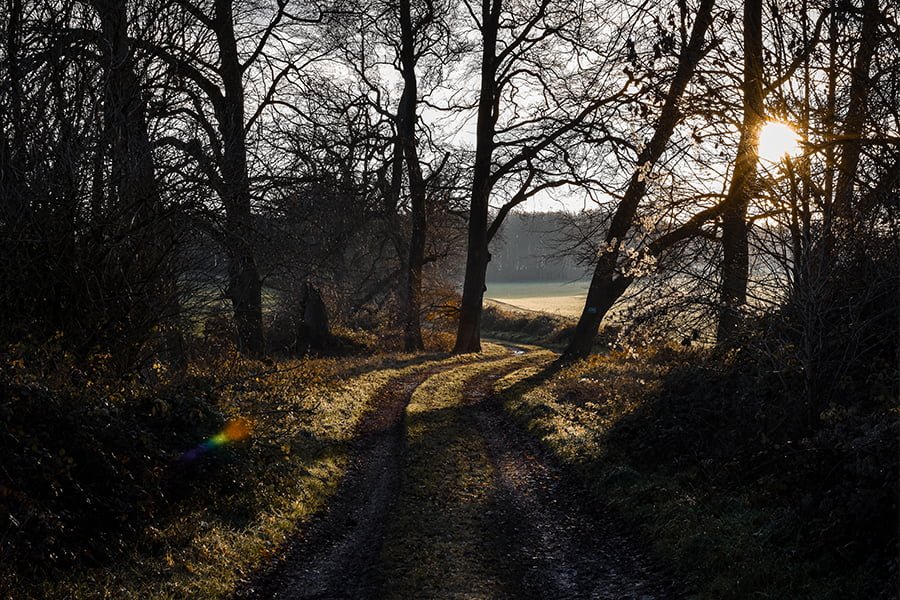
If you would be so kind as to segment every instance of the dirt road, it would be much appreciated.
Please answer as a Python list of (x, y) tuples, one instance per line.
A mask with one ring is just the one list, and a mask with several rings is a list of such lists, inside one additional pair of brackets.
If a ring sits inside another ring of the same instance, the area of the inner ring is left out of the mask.
[(491, 389), (498, 378), (526, 366), (547, 364), (550, 354), (530, 351), (499, 359), (437, 367), (391, 382), (379, 393), (370, 412), (359, 425), (351, 467), (327, 511), (317, 517), (288, 547), (279, 561), (248, 583), (239, 594), (240, 598), (316, 599), (435, 598), (661, 599), (679, 596), (636, 541), (531, 439), (506, 414)]

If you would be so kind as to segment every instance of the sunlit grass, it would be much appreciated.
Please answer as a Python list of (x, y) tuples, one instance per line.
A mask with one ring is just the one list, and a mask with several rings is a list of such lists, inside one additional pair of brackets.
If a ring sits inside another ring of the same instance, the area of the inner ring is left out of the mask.
[[(128, 552), (101, 567), (57, 569), (42, 574), (14, 572), (1, 568), (0, 598), (8, 588), (15, 598), (213, 599), (229, 597), (242, 580), (279, 552), (289, 536), (325, 506), (347, 468), (348, 446), (357, 424), (379, 390), (393, 379), (441, 365), (455, 365), (491, 357), (508, 356), (507, 349), (488, 343), (482, 355), (421, 357), (413, 355), (391, 355), (368, 359), (306, 359), (278, 362), (273, 368), (260, 363), (219, 358), (207, 364), (192, 365), (195, 376), (209, 376), (212, 381), (238, 381), (220, 390), (219, 405), (229, 419), (222, 431), (208, 438), (199, 435), (195, 442), (210, 442), (209, 456), (215, 459), (220, 452), (242, 478), (231, 482), (212, 480), (227, 491), (223, 494), (210, 492), (188, 495), (168, 521), (148, 524)], [(207, 468), (219, 468), (214, 460)]]
[(474, 418), (461, 404), (464, 387), (468, 381), (482, 377), (493, 371), (513, 368), (522, 362), (535, 360), (535, 355), (519, 356), (459, 368), (433, 376), (414, 392), (408, 410), (407, 436), (408, 446), (403, 485), (390, 517), (379, 568), (382, 589), (387, 598), (495, 598), (505, 586), (495, 547), (489, 537), (492, 525), (489, 510), (493, 473), (484, 439), (478, 434)]
[[(866, 597), (865, 573), (850, 573), (838, 584), (815, 556), (801, 557), (775, 543), (770, 532), (777, 530), (788, 536), (798, 527), (795, 516), (776, 506), (761, 506), (758, 487), (730, 483), (721, 488), (700, 460), (689, 458), (682, 466), (657, 468), (653, 464), (639, 463), (634, 455), (655, 444), (652, 431), (631, 430), (626, 442), (611, 442), (610, 433), (658, 396), (661, 383), (673, 367), (703, 360), (703, 352), (651, 349), (636, 357), (617, 353), (591, 357), (560, 372), (544, 384), (519, 390), (515, 385), (522, 377), (535, 373), (532, 367), (499, 380), (495, 387), (505, 397), (505, 407), (563, 463), (587, 483), (599, 502), (627, 521), (652, 542), (659, 556), (676, 567), (692, 592), (690, 597), (707, 600), (736, 600), (752, 597), (823, 599)], [(694, 406), (711, 412), (723, 408), (700, 403)]]

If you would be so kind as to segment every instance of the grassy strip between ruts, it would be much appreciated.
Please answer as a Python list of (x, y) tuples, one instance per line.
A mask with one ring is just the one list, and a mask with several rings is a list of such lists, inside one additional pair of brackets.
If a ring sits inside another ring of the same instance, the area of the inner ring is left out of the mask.
[(507, 371), (552, 355), (545, 351), (533, 351), (526, 355), (457, 368), (431, 377), (415, 391), (407, 409), (407, 454), (402, 486), (390, 516), (377, 572), (385, 598), (497, 598), (504, 585), (500, 557), (495, 556), (495, 546), (489, 538), (492, 524), (490, 514), (492, 479), (493, 475), (484, 440), (478, 434), (472, 416), (461, 403), (464, 387), (470, 380), (499, 371)]
[[(276, 553), (291, 533), (324, 506), (345, 472), (348, 448), (355, 426), (378, 390), (393, 379), (440, 365), (464, 364), (479, 359), (508, 356), (508, 350), (488, 343), (481, 355), (414, 357), (396, 355), (341, 363), (333, 359), (306, 359), (277, 363), (277, 368), (236, 386), (226, 387), (220, 402), (225, 415), (248, 418), (254, 425), (251, 438), (213, 450), (192, 464), (173, 464), (175, 488), (180, 480), (185, 490), (173, 489), (171, 501), (183, 505), (163, 522), (150, 523), (135, 541), (132, 549), (105, 565), (45, 571), (38, 564), (30, 574), (1, 568), (0, 598), (87, 598), (144, 599), (223, 598), (233, 592), (238, 582), (259, 567), (266, 558)], [(213, 489), (201, 489), (206, 481)]]
[(621, 433), (615, 442), (610, 440), (610, 432), (629, 420), (650, 399), (657, 397), (672, 358), (658, 358), (668, 352), (650, 353), (638, 358), (619, 353), (597, 356), (562, 370), (547, 381), (522, 382), (538, 370), (529, 366), (496, 381), (494, 389), (504, 397), (505, 408), (526, 427), (564, 464), (569, 465), (587, 484), (597, 499), (636, 526), (685, 580), (691, 597), (706, 600), (735, 600), (752, 597), (809, 599), (878, 598), (865, 573), (842, 574), (838, 579), (815, 555), (795, 556), (791, 550), (778, 546), (773, 531), (791, 526), (792, 520), (782, 509), (753, 502), (753, 490), (738, 486), (709, 485), (716, 477), (703, 472), (705, 465), (675, 469), (635, 463), (631, 453), (637, 445), (653, 446), (655, 440), (640, 437), (655, 435), (647, 429), (630, 433), (624, 446)]

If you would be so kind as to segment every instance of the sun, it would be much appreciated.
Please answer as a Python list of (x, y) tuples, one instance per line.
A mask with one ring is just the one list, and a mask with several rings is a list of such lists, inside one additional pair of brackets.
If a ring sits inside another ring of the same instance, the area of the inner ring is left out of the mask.
[(796, 131), (784, 122), (774, 121), (767, 121), (760, 130), (758, 146), (759, 156), (762, 160), (776, 164), (786, 156), (793, 156), (800, 153), (800, 138)]

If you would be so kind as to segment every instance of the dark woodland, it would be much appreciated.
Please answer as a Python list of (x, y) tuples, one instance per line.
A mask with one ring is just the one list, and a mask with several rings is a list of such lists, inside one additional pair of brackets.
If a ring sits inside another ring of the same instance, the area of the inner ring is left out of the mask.
[[(900, 594), (900, 6), (890, 0), (647, 0), (0, 0), (0, 599), (383, 598), (888, 599)], [(494, 291), (504, 284), (536, 285), (528, 307)], [(576, 313), (552, 304), (578, 293)]]

